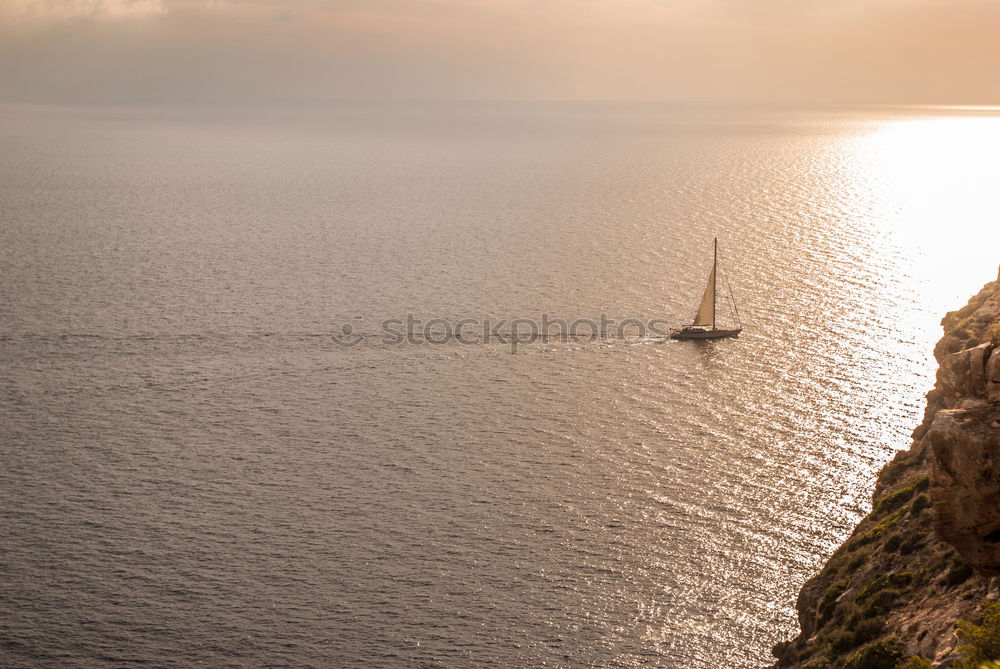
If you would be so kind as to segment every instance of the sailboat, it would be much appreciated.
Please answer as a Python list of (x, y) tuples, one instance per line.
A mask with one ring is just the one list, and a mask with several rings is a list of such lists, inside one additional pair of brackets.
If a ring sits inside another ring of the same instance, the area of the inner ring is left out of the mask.
[(692, 324), (683, 326), (680, 330), (672, 329), (667, 333), (669, 337), (675, 339), (717, 339), (737, 336), (742, 330), (737, 308), (730, 289), (729, 294), (737, 320), (737, 328), (718, 328), (716, 319), (718, 258), (718, 242), (717, 237), (714, 242), (714, 252), (712, 269), (709, 275), (707, 286)]

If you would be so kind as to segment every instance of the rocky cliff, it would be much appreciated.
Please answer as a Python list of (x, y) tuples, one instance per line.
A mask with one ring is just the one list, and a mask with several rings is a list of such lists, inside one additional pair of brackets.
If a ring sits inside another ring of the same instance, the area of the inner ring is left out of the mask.
[(803, 586), (797, 604), (801, 633), (795, 640), (775, 646), (776, 667), (876, 669), (961, 666), (963, 649), (956, 633), (959, 621), (974, 619), (989, 601), (1000, 599), (1000, 537), (1000, 278), (989, 284), (961, 310), (947, 314), (942, 323), (946, 333), (934, 351), (940, 365), (935, 388), (928, 395), (924, 420), (914, 433), (911, 449), (900, 453), (880, 471), (873, 497), (873, 509), (815, 577)]

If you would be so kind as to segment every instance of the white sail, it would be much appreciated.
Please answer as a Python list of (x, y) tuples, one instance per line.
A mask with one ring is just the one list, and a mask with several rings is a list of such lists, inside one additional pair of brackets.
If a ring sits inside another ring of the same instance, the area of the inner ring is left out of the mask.
[(693, 325), (706, 326), (714, 326), (715, 314), (716, 269), (714, 265), (710, 273), (707, 286), (702, 298), (700, 305), (694, 319)]

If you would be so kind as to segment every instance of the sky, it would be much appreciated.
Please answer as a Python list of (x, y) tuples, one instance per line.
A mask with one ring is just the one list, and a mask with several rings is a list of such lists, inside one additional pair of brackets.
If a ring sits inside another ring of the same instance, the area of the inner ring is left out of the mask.
[(0, 102), (148, 105), (165, 104), (291, 104), (353, 99), (604, 100), (987, 105), (1000, 104), (1000, 1), (981, 0), (288, 0), (0, 0)]

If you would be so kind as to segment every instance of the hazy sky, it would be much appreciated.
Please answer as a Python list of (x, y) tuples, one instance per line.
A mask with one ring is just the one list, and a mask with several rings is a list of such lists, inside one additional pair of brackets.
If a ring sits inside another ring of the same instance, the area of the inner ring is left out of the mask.
[(304, 100), (388, 98), (537, 99), (612, 99), (964, 104), (1000, 104), (1000, 0), (291, 0), (285, 3), (257, 0), (0, 0), (0, 101), (130, 104), (212, 102), (259, 103)]

